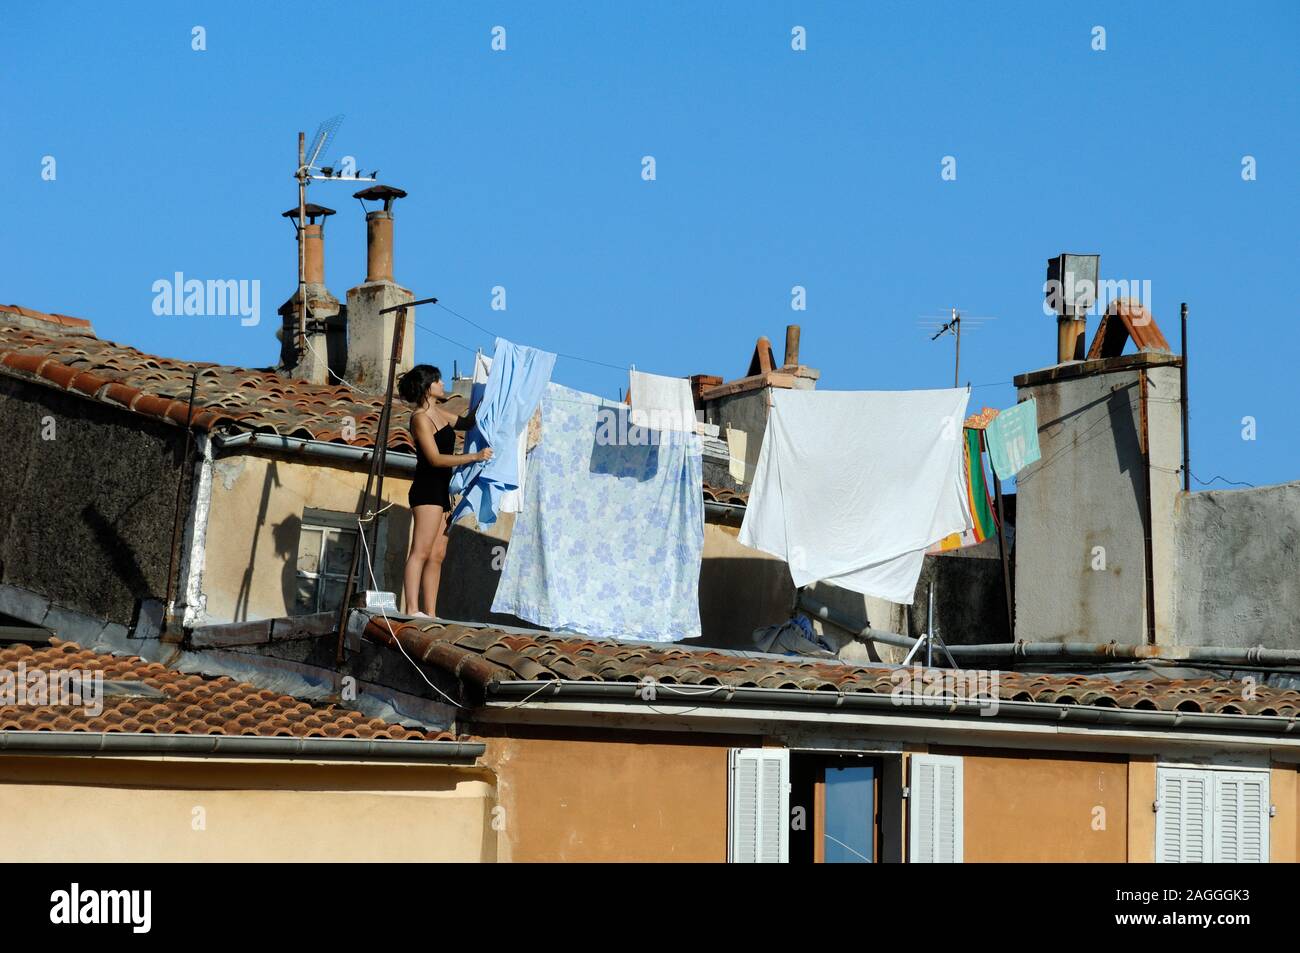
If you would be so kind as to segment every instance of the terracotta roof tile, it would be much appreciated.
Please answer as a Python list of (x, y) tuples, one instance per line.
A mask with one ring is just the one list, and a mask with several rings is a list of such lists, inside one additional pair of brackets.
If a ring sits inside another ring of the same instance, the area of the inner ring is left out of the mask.
[[(103, 340), (91, 334), (89, 322), (0, 304), (0, 372), (29, 379), (39, 379), (60, 388), (125, 407), (138, 414), (185, 425), (192, 374), (198, 369), (193, 425), (206, 430), (223, 427), (343, 443), (342, 420), (350, 416), (355, 422), (355, 446), (373, 446), (383, 397), (359, 393), (343, 385), (319, 385), (282, 378), (269, 368), (258, 369), (176, 360), (148, 354), (131, 347)], [(391, 449), (413, 452), (411, 436), (396, 420), (388, 443)]]
[[(464, 681), (480, 693), (498, 683), (519, 680), (637, 682), (648, 677), (660, 683), (891, 695), (897, 686), (892, 665), (865, 666), (830, 660), (741, 655), (703, 648), (631, 644), (549, 632), (509, 633), (489, 627), (471, 628), (422, 620), (395, 622), (395, 634), (409, 654)], [(1242, 683), (1208, 678), (1119, 680), (1093, 675), (998, 672), (998, 698), (1007, 701), (1159, 711), (1294, 716), (1300, 713), (1300, 691), (1256, 685), (1247, 694)], [(382, 619), (374, 617), (365, 632), (372, 641), (393, 645), (393, 639)]]
[(367, 725), (366, 737), (379, 736), (399, 740), (457, 741), (452, 733), (415, 730), (330, 704), (320, 706), (225, 677), (215, 678), (183, 674), (138, 657), (106, 655), (85, 650), (76, 644), (53, 638), (49, 646), (36, 649), (26, 643), (0, 647), (0, 669), (17, 673), (20, 662), (27, 672), (80, 670), (102, 672), (105, 682), (130, 682), (128, 689), (105, 685), (102, 712), (95, 714), (85, 706), (44, 704), (0, 706), (0, 730), (117, 732), (321, 737), (326, 738), (355, 737), (358, 723)]

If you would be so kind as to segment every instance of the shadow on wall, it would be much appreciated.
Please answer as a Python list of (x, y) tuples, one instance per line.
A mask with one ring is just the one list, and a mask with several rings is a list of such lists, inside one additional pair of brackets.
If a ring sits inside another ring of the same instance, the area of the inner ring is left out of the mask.
[(502, 540), (479, 532), (457, 522), (451, 527), (447, 553), (443, 566), (438, 598), (437, 613), (440, 618), (531, 628), (539, 628), (512, 615), (491, 612), (491, 607), (504, 562), (508, 544)]
[[(257, 514), (253, 525), (252, 544), (247, 565), (242, 579), (232, 615), (233, 622), (247, 621), (250, 606), (253, 575), (257, 566), (257, 556), (261, 534), (261, 529), (266, 523), (272, 489), (282, 487), (277, 464), (273, 459), (267, 467)], [(285, 605), (292, 606), (294, 602), (290, 598)]]
[[(703, 636), (683, 644), (748, 650), (753, 648), (753, 630), (789, 619), (795, 591), (786, 564), (778, 560), (716, 557), (703, 559), (700, 580), (700, 613)], [(511, 615), (490, 611), (508, 546), (507, 542), (458, 524), (452, 526), (439, 594), (438, 613), (441, 618), (531, 628), (540, 627)]]

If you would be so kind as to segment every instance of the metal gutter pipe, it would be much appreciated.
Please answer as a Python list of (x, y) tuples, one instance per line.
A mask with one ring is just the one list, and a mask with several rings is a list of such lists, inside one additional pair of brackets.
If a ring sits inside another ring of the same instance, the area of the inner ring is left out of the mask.
[(486, 744), (479, 742), (245, 736), (41, 731), (2, 731), (0, 735), (0, 752), (63, 754), (205, 755), (211, 756), (292, 758), (429, 763), (473, 760), (485, 754)]
[[(233, 435), (217, 434), (212, 438), (217, 450), (222, 452), (245, 449), (254, 449), (299, 454), (361, 464), (369, 464), (375, 453), (375, 448), (254, 432), (243, 432)], [(389, 450), (385, 453), (385, 466), (387, 470), (414, 473), (417, 459), (414, 454)]]
[[(956, 658), (1007, 658), (1071, 660), (1127, 660), (1156, 661), (1165, 663), (1198, 662), (1224, 666), (1300, 666), (1300, 651), (1259, 647), (1244, 648), (1228, 647), (1190, 647), (1072, 642), (1017, 642), (976, 645), (949, 645), (948, 649)], [(856, 625), (808, 594), (800, 593), (799, 605), (816, 618), (829, 622), (862, 638), (904, 648), (913, 647), (915, 640), (899, 634)]]
[[(680, 696), (682, 704), (698, 709), (714, 699), (720, 708), (750, 706), (774, 710), (797, 708), (873, 711), (886, 710), (936, 716), (969, 716), (987, 718), (995, 703), (998, 718), (1004, 711), (1020, 720), (1104, 726), (1111, 725), (1139, 728), (1182, 729), (1198, 728), (1223, 732), (1296, 734), (1296, 717), (1203, 713), (1157, 710), (1144, 710), (993, 699), (980, 699), (792, 689), (739, 688), (728, 686), (656, 685), (658, 707), (669, 703), (665, 696)], [(565, 701), (618, 699), (644, 702), (645, 685), (638, 683), (518, 680), (493, 682), (487, 687), (490, 699), (532, 698), (540, 704), (561, 695)]]

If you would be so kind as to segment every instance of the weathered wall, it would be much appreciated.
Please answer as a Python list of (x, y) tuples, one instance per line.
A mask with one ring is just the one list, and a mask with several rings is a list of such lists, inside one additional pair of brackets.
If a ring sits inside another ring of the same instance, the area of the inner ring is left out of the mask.
[(1179, 494), (1176, 513), (1177, 644), (1300, 649), (1300, 482), (1251, 489), (1214, 491)]
[[(1146, 579), (1144, 495), (1148, 489), (1140, 442), (1139, 371), (1129, 368), (1020, 387), (1019, 397), (1037, 399), (1041, 460), (1020, 472), (1017, 482), (1016, 570), (1016, 637), (1032, 641), (1078, 641), (1138, 644), (1146, 641)], [(1153, 555), (1157, 638), (1171, 639), (1174, 609), (1172, 556), (1173, 508), (1180, 481), (1177, 469), (1181, 461), (1177, 366), (1148, 366)]]
[[(303, 463), (271, 455), (235, 454), (215, 459), (202, 587), (206, 602), (206, 618), (212, 623), (281, 617), (294, 614), (298, 547), (304, 509), (308, 507), (354, 514), (360, 504), (367, 476), (365, 469), (323, 465), (318, 461)], [(401, 605), (402, 573), (408, 549), (410, 514), (406, 499), (411, 480), (390, 471), (384, 482), (384, 504), (394, 504), (382, 516), (386, 524), (380, 533), (386, 543), (382, 557), (375, 556), (375, 569), (382, 587), (397, 594)]]
[[(698, 735), (633, 732), (622, 733), (515, 727), (489, 740), (484, 762), (496, 776), (504, 829), (498, 833), (501, 861), (673, 861), (724, 862), (727, 854), (728, 749), (747, 742)], [(479, 725), (475, 735), (501, 729)]]
[[(348, 765), (301, 762), (264, 763), (137, 759), (5, 757), (0, 760), (0, 828), (0, 858), (7, 862), (105, 861), (198, 862), (480, 861), (497, 859), (495, 836), (490, 823), (495, 794), (489, 775), (471, 767)], [(195, 829), (196, 809), (202, 809), (203, 829)]]
[(932, 748), (933, 753), (964, 755), (964, 855), (966, 862), (1125, 862), (1127, 853), (1128, 765), (1124, 758), (1060, 755), (1056, 756)]
[(0, 581), (52, 597), (62, 605), (120, 624), (130, 624), (140, 599), (164, 599), (185, 434), (183, 429), (58, 390), (0, 375)]

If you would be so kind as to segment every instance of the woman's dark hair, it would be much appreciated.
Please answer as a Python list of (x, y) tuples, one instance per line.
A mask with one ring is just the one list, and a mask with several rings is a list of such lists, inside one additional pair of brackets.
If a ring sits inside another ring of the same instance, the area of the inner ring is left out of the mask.
[(427, 364), (418, 364), (402, 375), (398, 383), (398, 393), (400, 398), (407, 403), (418, 406), (422, 402), (430, 384), (441, 381), (441, 372), (437, 367)]

